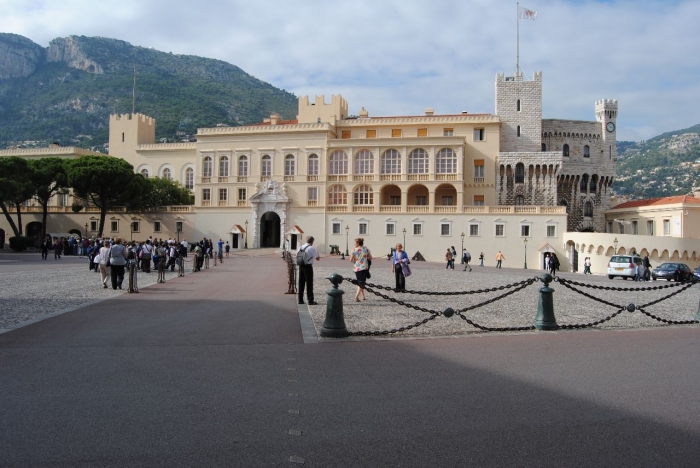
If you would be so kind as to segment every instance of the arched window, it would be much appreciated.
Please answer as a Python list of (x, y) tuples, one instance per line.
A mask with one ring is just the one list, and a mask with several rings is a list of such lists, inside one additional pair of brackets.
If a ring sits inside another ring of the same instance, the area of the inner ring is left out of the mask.
[(243, 177), (248, 176), (248, 160), (247, 156), (244, 155), (239, 157), (238, 166), (238, 176), (239, 176)]
[(338, 185), (334, 185), (328, 188), (328, 205), (347, 205), (347, 192), (344, 186)]
[(355, 154), (355, 174), (372, 174), (374, 171), (374, 167), (373, 163), (374, 161), (373, 156), (371, 152), (367, 150), (362, 150)]
[(141, 175), (145, 178), (149, 178), (149, 174), (148, 169), (145, 169), (145, 168), (140, 171)]
[(593, 205), (590, 201), (586, 201), (584, 205), (584, 214), (583, 212), (584, 217), (592, 217), (593, 215)]
[(522, 163), (517, 163), (515, 169), (515, 183), (524, 183), (525, 173), (524, 168), (524, 164)]
[(588, 186), (588, 176), (589, 175), (585, 174), (581, 177), (580, 186), (580, 190), (581, 192), (585, 192), (587, 190)]
[(222, 156), (219, 161), (219, 176), (222, 177), (228, 177), (229, 173), (229, 158), (226, 156)]
[(590, 157), (590, 149), (589, 145), (584, 145), (583, 154), (583, 156), (587, 158)]
[(589, 188), (589, 192), (591, 193), (595, 193), (597, 188), (598, 178), (598, 176), (597, 175), (593, 175), (591, 178)]
[(208, 156), (203, 159), (203, 166), (202, 177), (212, 177), (213, 166), (212, 165), (212, 158)]
[(541, 146), (541, 151), (546, 153), (547, 149), (546, 143), (542, 143)]
[(408, 160), (408, 174), (427, 174), (428, 172), (429, 157), (427, 152), (423, 149), (419, 148), (414, 150), (409, 153)]
[(372, 188), (368, 185), (359, 185), (354, 191), (354, 205), (373, 205), (374, 201)]
[(436, 158), (436, 173), (441, 174), (452, 174), (457, 172), (457, 160), (456, 153), (450, 148), (443, 148), (437, 153)]
[(515, 198), (515, 205), (520, 206), (524, 205), (525, 204), (525, 200), (523, 195), (517, 195)]
[(185, 187), (190, 190), (192, 190), (194, 186), (194, 170), (191, 168), (187, 168), (185, 172)]
[(348, 160), (347, 155), (344, 151), (338, 150), (333, 152), (330, 156), (329, 165), (329, 175), (343, 175), (348, 173)]
[(272, 159), (270, 155), (265, 155), (262, 157), (261, 176), (270, 177), (272, 174)]
[(564, 144), (563, 147), (563, 156), (569, 157), (569, 146), (568, 144)]
[(285, 156), (285, 176), (291, 176), (295, 175), (295, 158), (293, 155), (289, 154)]
[(162, 178), (167, 180), (171, 180), (172, 178), (172, 174), (170, 169), (169, 168), (165, 168), (162, 172)]
[(319, 172), (319, 159), (318, 155), (314, 154), (309, 155), (308, 164), (308, 175), (317, 176)]
[(381, 160), (381, 174), (401, 174), (401, 159), (400, 155), (398, 151), (394, 149), (386, 150), (382, 155)]

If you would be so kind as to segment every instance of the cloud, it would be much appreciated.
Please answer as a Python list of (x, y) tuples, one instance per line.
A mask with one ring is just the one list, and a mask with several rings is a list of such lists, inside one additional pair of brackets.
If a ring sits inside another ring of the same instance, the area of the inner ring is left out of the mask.
[[(231, 62), (256, 77), (298, 95), (343, 94), (356, 114), (363, 105), (374, 115), (421, 114), (425, 107), (434, 107), (437, 113), (490, 113), (494, 111), (494, 74), (515, 71), (516, 29), (515, 3), (503, 0), (408, 2), (394, 0), (335, 3), (317, 0), (253, 2), (237, 0), (221, 2), (214, 7), (202, 8), (188, 1), (82, 0), (50, 1), (0, 0), (0, 31), (21, 34), (46, 47), (52, 38), (78, 35), (111, 37), (168, 52), (205, 56)], [(538, 12), (537, 21), (520, 21), (520, 66), (530, 77), (533, 71), (543, 71), (544, 118), (594, 120), (594, 102), (601, 98), (616, 98), (620, 100), (619, 139), (640, 139), (700, 123), (700, 110), (690, 104), (692, 96), (697, 96), (696, 80), (700, 67), (695, 57), (698, 34), (694, 22), (700, 15), (700, 1), (573, 1), (555, 0), (547, 2), (525, 1), (527, 7)]]

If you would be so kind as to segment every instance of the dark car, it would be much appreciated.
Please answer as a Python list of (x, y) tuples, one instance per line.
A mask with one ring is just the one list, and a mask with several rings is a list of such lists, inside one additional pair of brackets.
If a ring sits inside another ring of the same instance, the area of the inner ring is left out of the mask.
[(681, 263), (664, 263), (655, 268), (654, 268), (651, 275), (653, 280), (661, 279), (665, 279), (668, 281), (688, 281), (694, 275), (688, 265)]
[(700, 267), (697, 267), (694, 272), (693, 275), (696, 279), (700, 280)]

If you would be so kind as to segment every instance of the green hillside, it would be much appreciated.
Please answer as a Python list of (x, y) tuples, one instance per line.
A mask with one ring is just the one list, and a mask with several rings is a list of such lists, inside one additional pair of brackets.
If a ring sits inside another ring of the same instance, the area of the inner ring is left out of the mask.
[[(178, 139), (194, 134), (197, 128), (214, 126), (220, 123), (234, 126), (259, 122), (273, 111), (288, 119), (296, 117), (297, 101), (295, 96), (252, 77), (237, 67), (222, 61), (193, 56), (176, 55), (131, 45), (123, 41), (104, 38), (71, 37), (71, 60), (66, 58), (62, 61), (37, 60), (36, 69), (27, 76), (0, 79), (0, 148), (28, 140), (58, 141), (65, 145), (76, 144), (87, 147), (100, 146), (107, 142), (109, 115), (113, 113), (130, 113), (132, 109), (132, 95), (135, 66), (136, 70), (136, 111), (157, 118), (157, 138)], [(96, 63), (100, 70), (94, 73), (94, 67), (76, 68), (76, 62)], [(10, 35), (0, 34), (0, 46)], [(63, 47), (63, 39), (56, 39), (57, 43)], [(5, 67), (12, 57), (7, 55)], [(0, 70), (3, 63), (0, 55)]]

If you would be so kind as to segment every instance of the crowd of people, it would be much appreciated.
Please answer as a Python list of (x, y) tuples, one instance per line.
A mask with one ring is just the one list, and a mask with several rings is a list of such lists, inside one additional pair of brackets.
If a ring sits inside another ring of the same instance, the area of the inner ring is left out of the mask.
[(109, 281), (113, 290), (121, 289), (125, 274), (133, 263), (136, 269), (146, 273), (163, 268), (174, 272), (178, 259), (188, 258), (188, 252), (193, 253), (194, 271), (201, 270), (206, 255), (213, 257), (217, 248), (216, 255), (222, 263), (224, 256), (229, 257), (230, 245), (221, 239), (215, 244), (213, 240), (205, 238), (195, 243), (189, 243), (185, 240), (179, 242), (174, 239), (150, 238), (142, 241), (127, 241), (120, 237), (108, 238), (87, 238), (83, 237), (53, 238), (47, 236), (41, 247), (42, 260), (47, 260), (49, 251), (53, 251), (55, 260), (59, 260), (62, 255), (73, 255), (88, 259), (89, 270), (100, 273), (102, 287), (106, 289)]

